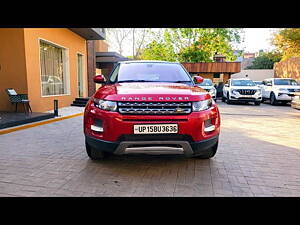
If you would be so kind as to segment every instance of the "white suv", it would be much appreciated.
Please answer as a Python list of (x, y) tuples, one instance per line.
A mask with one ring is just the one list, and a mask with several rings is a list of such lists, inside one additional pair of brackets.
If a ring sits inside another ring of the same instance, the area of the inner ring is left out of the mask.
[(257, 105), (260, 105), (262, 98), (261, 88), (256, 85), (252, 80), (244, 78), (240, 78), (238, 79), (229, 79), (226, 83), (223, 88), (223, 94), (222, 101), (225, 102), (226, 100), (227, 104), (229, 104), (233, 102), (254, 102), (256, 106)]
[(211, 79), (203, 79), (205, 80), (201, 83), (197, 84), (196, 85), (202, 88), (208, 92), (209, 92), (209, 93), (214, 100), (216, 100), (216, 92), (217, 92)]
[(289, 78), (269, 78), (271, 79), (266, 79), (263, 81), (262, 90), (262, 94), (263, 100), (261, 101), (270, 100), (271, 105), (275, 105), (279, 102), (284, 103), (291, 102), (295, 92), (300, 91), (300, 85), (296, 80)]

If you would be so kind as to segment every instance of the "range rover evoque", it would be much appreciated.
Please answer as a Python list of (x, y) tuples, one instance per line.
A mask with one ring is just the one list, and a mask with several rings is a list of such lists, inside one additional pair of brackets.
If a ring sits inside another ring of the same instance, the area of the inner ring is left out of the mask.
[(209, 93), (196, 85), (203, 82), (203, 78), (199, 76), (192, 78), (180, 63), (157, 61), (125, 61), (117, 64), (106, 82), (103, 75), (94, 76), (94, 82), (103, 84), (88, 101), (84, 113), (84, 128), (86, 151), (89, 157), (94, 160), (102, 159), (109, 153), (118, 155), (127, 154), (182, 154), (187, 157), (212, 158), (217, 152), (220, 127), (220, 116), (218, 108)]

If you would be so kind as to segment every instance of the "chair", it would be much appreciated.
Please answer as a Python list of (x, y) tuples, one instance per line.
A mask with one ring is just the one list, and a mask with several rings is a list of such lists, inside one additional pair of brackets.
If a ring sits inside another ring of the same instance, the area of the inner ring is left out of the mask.
[(26, 94), (17, 94), (15, 90), (12, 88), (8, 88), (6, 89), (5, 89), (7, 94), (8, 94), (10, 101), (12, 104), (16, 104), (15, 112), (17, 112), (17, 107), (18, 103), (22, 103), (23, 105), (25, 114), (26, 114), (30, 111), (28, 110), (29, 108), (32, 114), (32, 110), (29, 103), (28, 95)]

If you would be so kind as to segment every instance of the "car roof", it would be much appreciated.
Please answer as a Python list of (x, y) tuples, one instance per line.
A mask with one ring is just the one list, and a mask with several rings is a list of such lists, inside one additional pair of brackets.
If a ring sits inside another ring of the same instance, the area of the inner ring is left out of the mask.
[(123, 64), (138, 63), (160, 63), (175, 64), (181, 64), (178, 62), (171, 62), (167, 61), (153, 60), (130, 60), (126, 61), (122, 61), (118, 63)]

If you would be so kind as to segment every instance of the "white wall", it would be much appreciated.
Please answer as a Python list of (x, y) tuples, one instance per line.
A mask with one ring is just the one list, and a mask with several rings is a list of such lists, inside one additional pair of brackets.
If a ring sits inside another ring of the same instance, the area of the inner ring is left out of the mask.
[(274, 76), (274, 71), (271, 69), (254, 69), (250, 70), (241, 70), (241, 72), (237, 73), (231, 75), (231, 78), (246, 78), (246, 75), (248, 75), (248, 78), (253, 80), (254, 81), (261, 81), (268, 78), (273, 78)]

